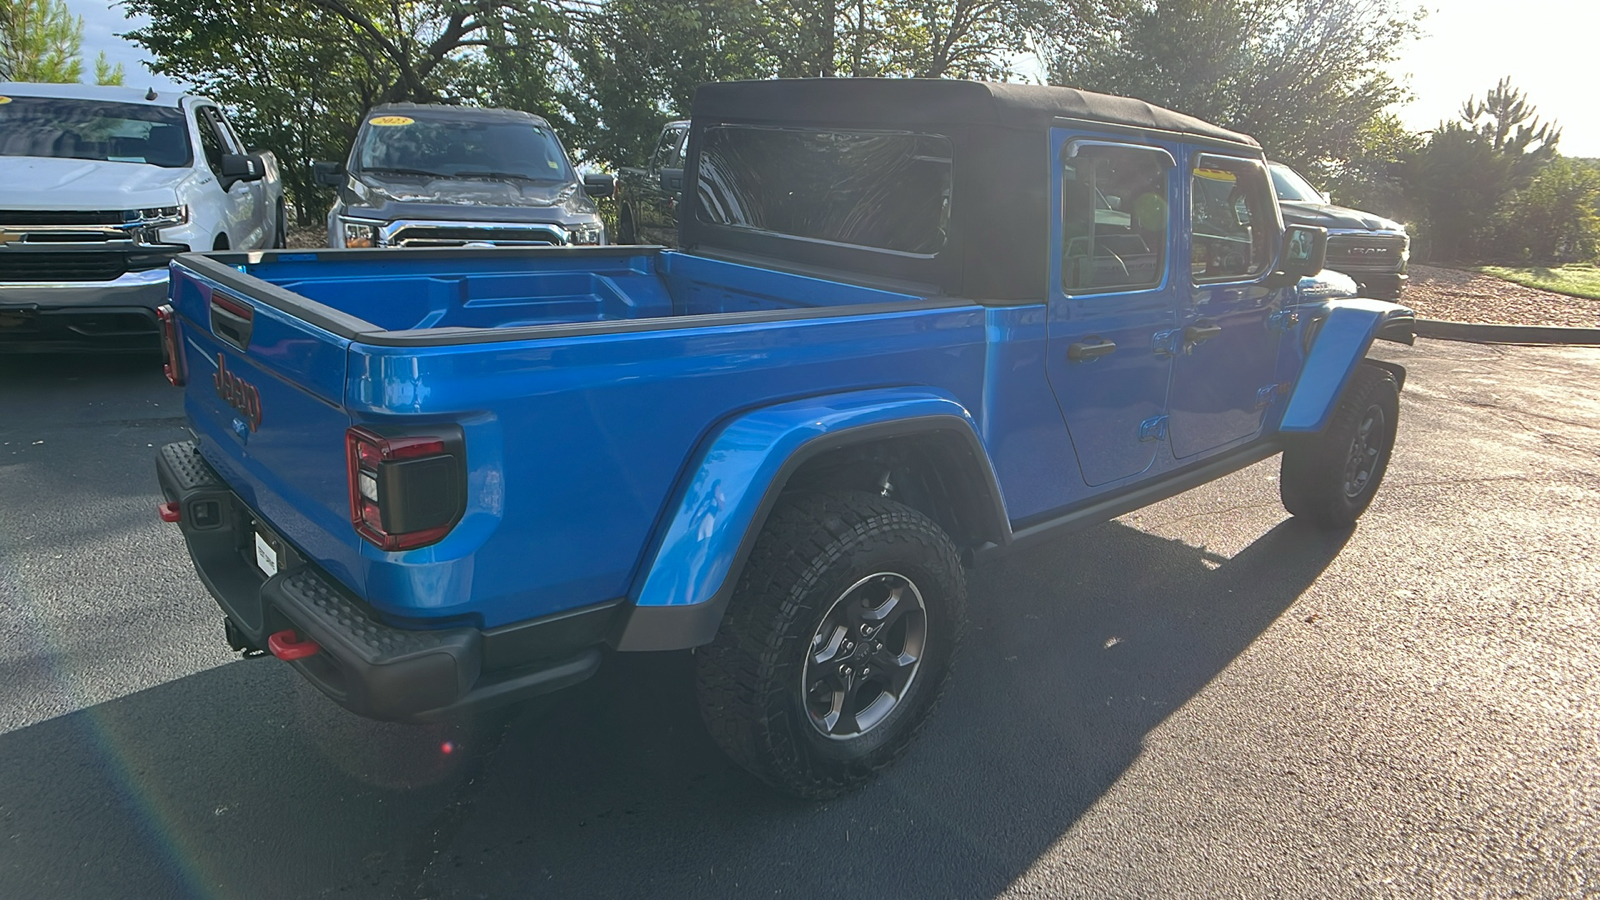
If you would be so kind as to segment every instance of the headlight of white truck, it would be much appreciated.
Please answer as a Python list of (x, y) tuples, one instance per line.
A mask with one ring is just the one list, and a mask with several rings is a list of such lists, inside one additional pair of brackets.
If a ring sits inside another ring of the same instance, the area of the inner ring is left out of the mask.
[(160, 229), (184, 226), (190, 221), (190, 213), (188, 205), (179, 205), (148, 208), (123, 211), (123, 217), (136, 241), (145, 244), (155, 244), (162, 243)]

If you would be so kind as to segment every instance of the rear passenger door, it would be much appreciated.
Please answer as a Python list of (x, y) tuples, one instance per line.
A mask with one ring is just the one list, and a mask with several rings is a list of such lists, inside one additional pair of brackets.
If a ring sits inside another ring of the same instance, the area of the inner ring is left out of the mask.
[(1051, 286), (1048, 304), (1048, 378), (1069, 431), (1085, 484), (1096, 488), (1138, 476), (1150, 469), (1164, 443), (1166, 406), (1172, 360), (1161, 348), (1159, 335), (1172, 332), (1177, 319), (1172, 257), (1176, 234), (1171, 200), (1177, 196), (1178, 172), (1173, 147), (1057, 131), (1052, 133), (1054, 201)]
[(1181, 306), (1170, 403), (1171, 440), (1174, 454), (1180, 461), (1251, 439), (1260, 431), (1265, 409), (1276, 396), (1276, 366), (1281, 335), (1272, 316), (1280, 307), (1282, 292), (1268, 288), (1264, 282), (1272, 268), (1282, 230), (1267, 170), (1260, 160), (1207, 152), (1193, 155), (1188, 174), (1190, 272), (1190, 302)]

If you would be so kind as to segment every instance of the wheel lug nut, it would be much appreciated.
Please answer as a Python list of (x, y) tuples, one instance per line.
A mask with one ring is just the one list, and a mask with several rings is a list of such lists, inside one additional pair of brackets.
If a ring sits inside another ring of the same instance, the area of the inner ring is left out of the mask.
[(842, 646), (844, 651), (849, 651), (853, 650), (854, 646), (854, 642), (846, 640), (848, 641), (844, 641)]
[(852, 669), (848, 666), (841, 666), (841, 674), (848, 677), (852, 674)]
[(862, 677), (866, 677), (870, 675), (870, 668), (864, 666), (861, 672)]

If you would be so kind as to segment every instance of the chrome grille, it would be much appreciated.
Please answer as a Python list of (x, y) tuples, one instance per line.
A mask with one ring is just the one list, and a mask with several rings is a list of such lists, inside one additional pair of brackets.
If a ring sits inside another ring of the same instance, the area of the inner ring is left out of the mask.
[(564, 235), (556, 229), (542, 226), (515, 227), (503, 225), (479, 228), (458, 226), (436, 226), (419, 225), (402, 227), (390, 238), (389, 245), (396, 247), (458, 247), (470, 243), (487, 243), (499, 246), (552, 246), (565, 244)]
[(1392, 266), (1398, 264), (1407, 245), (1407, 237), (1399, 235), (1375, 235), (1343, 234), (1329, 236), (1326, 259), (1329, 264), (1338, 264), (1376, 266)]

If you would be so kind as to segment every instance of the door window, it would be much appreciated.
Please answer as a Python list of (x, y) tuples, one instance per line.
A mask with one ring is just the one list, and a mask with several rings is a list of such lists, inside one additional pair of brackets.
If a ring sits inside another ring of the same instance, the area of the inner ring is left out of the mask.
[(653, 156), (651, 166), (655, 170), (674, 167), (675, 149), (684, 132), (679, 129), (671, 129), (663, 132)]
[(222, 115), (220, 109), (212, 108), (209, 111), (224, 140), (225, 144), (231, 148), (229, 152), (242, 154), (248, 152), (243, 141), (239, 137), (229, 121)]
[(1270, 180), (1260, 161), (1214, 156), (1200, 156), (1192, 176), (1192, 224), (1191, 271), (1196, 282), (1235, 281), (1251, 279), (1265, 272), (1272, 262), (1278, 223), (1270, 198)]
[(1063, 220), (1062, 274), (1064, 291), (1069, 294), (1103, 293), (1156, 287), (1165, 276), (1169, 226), (1169, 187), (1172, 159), (1165, 151), (1147, 146), (1096, 145), (1069, 145), (1071, 154), (1063, 163)]
[(224, 153), (229, 152), (223, 143), (210, 117), (210, 107), (201, 107), (196, 110), (197, 123), (204, 155), (209, 166), (218, 178), (222, 177), (221, 161)]

